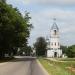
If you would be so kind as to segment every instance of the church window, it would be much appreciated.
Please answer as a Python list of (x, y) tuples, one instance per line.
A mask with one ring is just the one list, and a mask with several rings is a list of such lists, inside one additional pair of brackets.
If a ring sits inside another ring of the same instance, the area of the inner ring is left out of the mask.
[(56, 30), (54, 30), (54, 34), (56, 35)]
[(55, 41), (55, 45), (56, 47), (56, 43)]

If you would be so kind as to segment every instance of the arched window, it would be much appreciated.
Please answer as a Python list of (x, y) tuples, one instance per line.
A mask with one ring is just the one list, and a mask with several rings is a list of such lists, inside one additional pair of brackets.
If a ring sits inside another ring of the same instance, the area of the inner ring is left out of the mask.
[(54, 34), (56, 35), (56, 30), (54, 30)]
[(55, 41), (55, 45), (56, 47), (56, 43)]

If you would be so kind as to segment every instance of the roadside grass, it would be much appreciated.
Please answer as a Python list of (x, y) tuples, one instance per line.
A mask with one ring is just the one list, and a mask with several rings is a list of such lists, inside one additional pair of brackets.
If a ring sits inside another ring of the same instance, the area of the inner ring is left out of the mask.
[(75, 75), (75, 72), (73, 72), (66, 67), (68, 67), (75, 66), (75, 62), (70, 62), (72, 61), (68, 62), (57, 62), (49, 60), (43, 58), (39, 58), (39, 60), (44, 67), (48, 72), (50, 75)]
[(63, 61), (75, 61), (75, 58), (56, 58), (56, 60)]

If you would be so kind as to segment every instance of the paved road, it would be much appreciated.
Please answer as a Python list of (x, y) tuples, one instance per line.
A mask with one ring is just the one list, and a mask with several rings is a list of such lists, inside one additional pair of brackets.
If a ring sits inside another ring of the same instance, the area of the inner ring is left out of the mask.
[(0, 75), (47, 75), (39, 65), (36, 60), (36, 58), (26, 58), (22, 57), (24, 58), (20, 57), (22, 58), (15, 58), (17, 59), (10, 62), (0, 64)]

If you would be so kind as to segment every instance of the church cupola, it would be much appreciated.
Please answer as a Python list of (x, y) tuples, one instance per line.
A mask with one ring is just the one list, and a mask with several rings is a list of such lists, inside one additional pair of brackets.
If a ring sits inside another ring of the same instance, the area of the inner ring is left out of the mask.
[(56, 23), (56, 19), (54, 19), (53, 26), (52, 24), (51, 30), (57, 30), (58, 32), (59, 29)]
[(50, 34), (51, 33), (50, 37), (59, 37), (59, 29), (55, 21), (57, 20), (55, 19), (54, 18), (54, 22), (51, 28)]
[(54, 20), (53, 26), (52, 24), (51, 30), (54, 30), (59, 31), (59, 29), (55, 21)]

